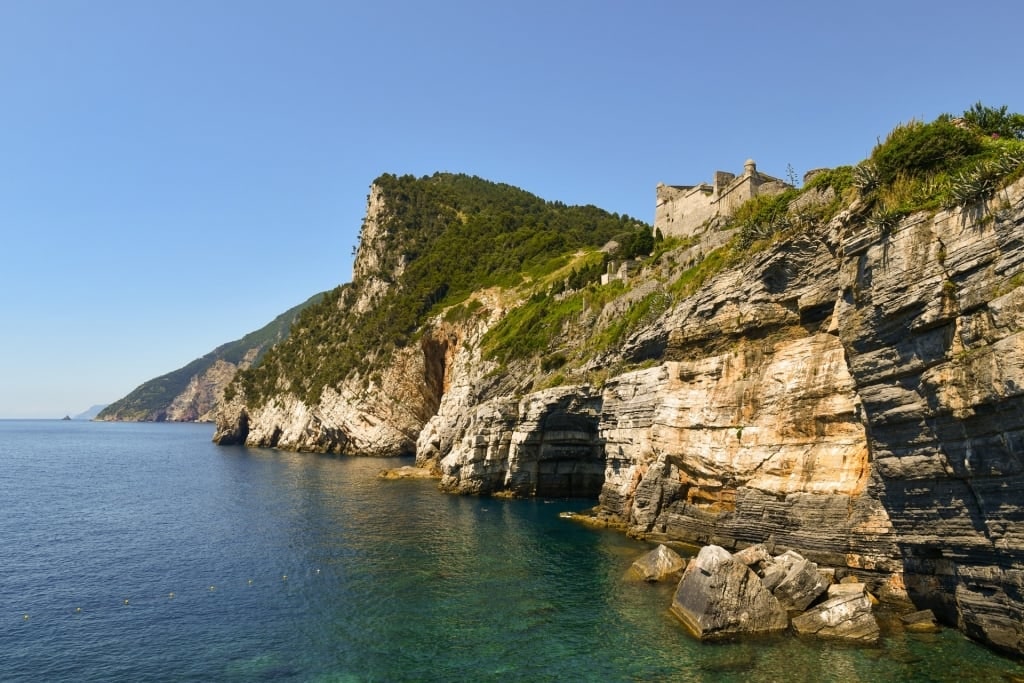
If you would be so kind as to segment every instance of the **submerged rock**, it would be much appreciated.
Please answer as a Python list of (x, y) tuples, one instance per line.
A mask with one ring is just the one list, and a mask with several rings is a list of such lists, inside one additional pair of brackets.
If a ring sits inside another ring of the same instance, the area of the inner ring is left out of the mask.
[(841, 639), (871, 644), (877, 643), (881, 631), (873, 614), (871, 604), (865, 584), (835, 584), (829, 588), (829, 599), (792, 620), (792, 625), (798, 634)]
[(926, 609), (901, 616), (900, 620), (903, 624), (906, 631), (916, 633), (939, 633), (941, 629), (932, 610)]
[(401, 479), (418, 479), (433, 478), (435, 476), (429, 468), (416, 467), (407, 465), (402, 467), (386, 469), (379, 472), (378, 477), (384, 479), (392, 480)]
[(786, 611), (752, 570), (719, 546), (708, 545), (688, 565), (678, 586), (670, 609), (695, 636), (701, 639), (711, 639), (740, 634), (766, 633), (785, 629), (788, 623)]
[(686, 561), (676, 552), (662, 544), (639, 558), (631, 566), (631, 571), (634, 575), (647, 582), (656, 582), (679, 578), (686, 566)]

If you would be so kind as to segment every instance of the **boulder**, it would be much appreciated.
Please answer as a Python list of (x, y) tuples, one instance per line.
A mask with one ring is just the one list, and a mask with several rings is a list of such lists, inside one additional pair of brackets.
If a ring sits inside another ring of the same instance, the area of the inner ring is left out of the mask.
[(749, 546), (733, 554), (734, 559), (749, 567), (755, 568), (757, 566), (772, 560), (770, 552), (765, 544), (761, 543)]
[(840, 639), (872, 644), (878, 641), (880, 632), (878, 624), (872, 612), (872, 608), (865, 584), (836, 584), (829, 587), (827, 600), (792, 620), (792, 625), (798, 634)]
[(799, 562), (805, 559), (794, 551), (790, 550), (780, 555), (774, 557), (770, 557), (764, 564), (764, 569), (761, 575), (764, 583), (768, 589), (773, 591), (786, 577), (794, 565)]
[(686, 561), (679, 554), (662, 544), (656, 548), (637, 559), (631, 566), (631, 572), (641, 579), (648, 582), (656, 582), (679, 578), (686, 566)]
[(819, 572), (816, 564), (801, 557), (789, 565), (788, 571), (772, 590), (773, 594), (784, 608), (788, 610), (803, 611), (829, 588), (829, 584)]
[(697, 557), (690, 561), (683, 574), (672, 602), (671, 610), (695, 636), (703, 640), (748, 633), (764, 633), (786, 629), (788, 620), (786, 611), (753, 571), (721, 547), (711, 545), (703, 547)]

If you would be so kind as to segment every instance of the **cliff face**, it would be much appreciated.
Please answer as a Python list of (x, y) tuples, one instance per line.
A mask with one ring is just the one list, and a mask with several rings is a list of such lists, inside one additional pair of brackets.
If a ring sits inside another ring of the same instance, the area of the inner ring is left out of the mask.
[[(657, 365), (613, 376), (601, 386), (563, 386), (520, 396), (445, 395), (419, 449), (420, 462), (440, 470), (442, 488), (455, 492), (560, 495), (600, 490), (599, 516), (639, 536), (739, 547), (768, 540), (780, 549), (795, 548), (820, 562), (859, 569), (882, 595), (929, 607), (973, 637), (1010, 652), (1024, 655), (1024, 537), (1018, 528), (1024, 514), (1024, 298), (1024, 181), (1018, 181), (992, 202), (967, 210), (912, 215), (889, 230), (873, 227), (854, 211), (778, 244), (714, 278), (626, 341), (621, 356), (638, 359), (660, 349)], [(453, 384), (470, 387), (490, 369), (485, 363), (459, 365)]]
[[(852, 568), (884, 598), (915, 601), (976, 638), (1008, 652), (1024, 655), (1024, 536), (1020, 531), (1024, 459), (1024, 181), (1015, 182), (992, 199), (961, 210), (916, 213), (887, 224), (870, 220), (860, 198), (830, 220), (810, 224), (721, 268), (702, 270), (732, 233), (699, 235), (647, 264), (619, 289), (591, 287), (581, 300), (557, 293), (510, 338), (523, 340), (546, 325), (553, 345), (529, 358), (495, 355), (493, 332), (539, 295), (522, 288), (482, 288), (425, 320), (414, 342), (395, 350), (383, 365), (369, 362), (311, 401), (282, 389), (262, 403), (237, 396), (218, 413), (218, 442), (381, 456), (416, 451), (418, 464), (435, 470), (445, 491), (476, 494), (598, 497), (597, 517), (640, 537), (714, 544), (734, 549), (765, 541), (778, 553), (790, 548), (817, 562)], [(393, 207), (374, 189), (369, 200), (353, 296), (338, 301), (363, 317), (380, 309), (410, 264), (386, 221)], [(837, 200), (832, 191), (804, 194), (793, 203), (803, 212)], [(628, 330), (614, 346), (600, 341), (610, 328)], [(572, 310), (559, 323), (544, 315), (561, 305)], [(707, 277), (692, 287), (675, 286), (696, 273)]]
[(327, 388), (317, 403), (311, 405), (292, 394), (285, 394), (255, 408), (247, 406), (239, 399), (220, 406), (214, 440), (222, 444), (244, 444), (256, 447), (275, 447), (289, 450), (372, 456), (388, 456), (414, 452), (417, 438), (424, 424), (436, 410), (445, 379), (445, 357), (452, 340), (439, 331), (423, 339), (422, 345), (398, 353), (379, 378), (365, 382), (359, 375), (346, 382), (339, 388)]

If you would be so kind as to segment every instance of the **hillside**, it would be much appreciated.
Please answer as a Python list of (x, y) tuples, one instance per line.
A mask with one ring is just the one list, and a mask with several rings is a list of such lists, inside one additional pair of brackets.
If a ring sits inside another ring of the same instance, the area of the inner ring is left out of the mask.
[(288, 310), (263, 327), (234, 341), (226, 343), (181, 368), (143, 383), (126, 396), (106, 406), (93, 418), (100, 421), (212, 421), (212, 413), (221, 397), (224, 388), (233, 378), (237, 370), (257, 364), (272, 345), (287, 337), (292, 323), (302, 310), (320, 300), (323, 294), (317, 294), (301, 304)]
[(217, 416), (217, 442), (367, 455), (415, 452), (419, 464), (434, 471), (447, 491), (478, 494), (595, 497), (595, 520), (643, 538), (743, 547), (764, 541), (860, 576), (881, 599), (933, 608), (943, 621), (1005, 652), (1024, 655), (1024, 509), (1019, 494), (1024, 472), (1024, 117), (979, 105), (960, 116), (900, 125), (859, 164), (809, 173), (802, 188), (781, 188), (715, 214), (681, 238), (618, 216), (531, 199), (519, 190), (458, 176), (380, 179), (372, 186), (353, 281), (308, 310), (261, 367), (238, 374)]

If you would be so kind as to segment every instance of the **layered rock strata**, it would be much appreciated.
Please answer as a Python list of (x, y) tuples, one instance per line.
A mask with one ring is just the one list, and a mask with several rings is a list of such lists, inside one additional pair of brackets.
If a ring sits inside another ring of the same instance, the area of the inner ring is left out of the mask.
[[(888, 231), (867, 222), (856, 208), (721, 272), (626, 341), (623, 359), (661, 359), (656, 366), (614, 376), (601, 386), (564, 387), (511, 399), (478, 395), (456, 407), (442, 398), (423, 460), (438, 464), (447, 491), (535, 493), (545, 445), (569, 433), (557, 465), (567, 472), (572, 458), (589, 469), (603, 461), (599, 515), (625, 525), (636, 536), (739, 548), (768, 540), (776, 550), (797, 549), (814, 563), (856, 570), (882, 599), (909, 599), (974, 637), (1009, 653), (1024, 654), (1024, 506), (1018, 493), (1024, 479), (1024, 183), (1020, 180), (991, 201), (969, 210), (912, 215)], [(563, 418), (578, 426), (565, 430), (554, 427)]]

